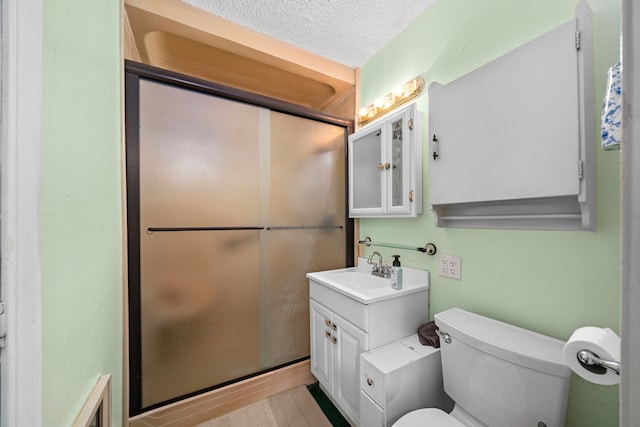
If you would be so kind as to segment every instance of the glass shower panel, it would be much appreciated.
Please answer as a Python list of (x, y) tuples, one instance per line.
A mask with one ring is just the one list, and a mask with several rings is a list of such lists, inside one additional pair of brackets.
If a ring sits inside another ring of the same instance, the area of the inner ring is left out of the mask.
[(342, 127), (280, 113), (272, 112), (270, 117), (271, 141), (270, 152), (269, 193), (266, 201), (269, 211), (268, 257), (269, 281), (269, 302), (266, 315), (270, 330), (263, 339), (273, 364), (277, 365), (309, 355), (309, 341), (308, 280), (305, 274), (309, 272), (344, 267), (346, 249), (345, 232), (345, 146), (346, 130)]
[[(233, 227), (256, 226), (260, 225), (260, 126), (264, 111), (258, 108), (150, 81), (140, 80), (140, 275), (142, 362), (142, 405), (146, 407), (226, 382), (260, 370), (260, 230), (192, 231), (193, 227)], [(179, 230), (148, 232), (148, 228), (170, 228)]]
[(217, 231), (213, 232), (169, 232), (146, 235), (141, 247), (142, 373), (142, 397), (144, 406), (149, 406), (195, 392), (260, 371), (260, 294), (257, 287), (260, 281), (257, 261), (259, 257), (258, 231)]
[(140, 174), (141, 214), (150, 227), (190, 227), (259, 225), (260, 166), (259, 154), (261, 109), (245, 104), (231, 101), (143, 79), (140, 83)]

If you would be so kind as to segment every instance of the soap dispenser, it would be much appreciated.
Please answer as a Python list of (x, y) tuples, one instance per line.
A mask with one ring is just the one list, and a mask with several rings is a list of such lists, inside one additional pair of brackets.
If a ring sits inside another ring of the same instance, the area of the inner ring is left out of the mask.
[(394, 259), (392, 264), (391, 275), (391, 287), (395, 289), (402, 289), (402, 278), (403, 280), (401, 264), (399, 260), (400, 255), (391, 255)]

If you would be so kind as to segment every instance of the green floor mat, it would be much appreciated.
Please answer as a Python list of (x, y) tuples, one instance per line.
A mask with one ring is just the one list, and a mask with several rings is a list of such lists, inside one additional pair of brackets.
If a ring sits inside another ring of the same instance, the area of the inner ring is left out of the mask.
[(310, 393), (316, 401), (323, 412), (331, 423), (333, 427), (350, 427), (350, 425), (322, 390), (319, 385), (319, 383), (315, 383), (308, 386), (307, 387)]

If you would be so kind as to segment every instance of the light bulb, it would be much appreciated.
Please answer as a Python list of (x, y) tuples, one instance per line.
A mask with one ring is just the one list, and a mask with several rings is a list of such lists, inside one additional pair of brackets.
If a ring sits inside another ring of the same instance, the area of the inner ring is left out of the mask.
[(395, 100), (395, 98), (393, 94), (391, 92), (384, 97), (383, 109), (384, 108), (386, 109), (392, 106)]

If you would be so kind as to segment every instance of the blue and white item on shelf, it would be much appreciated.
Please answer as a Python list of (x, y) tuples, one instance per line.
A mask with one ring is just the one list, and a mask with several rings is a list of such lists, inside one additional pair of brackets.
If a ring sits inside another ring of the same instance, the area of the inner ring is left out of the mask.
[(617, 63), (608, 70), (607, 92), (604, 101), (602, 116), (601, 132), (602, 142), (602, 148), (606, 150), (620, 148), (622, 136), (622, 130), (621, 121), (622, 117), (621, 71), (621, 64)]

